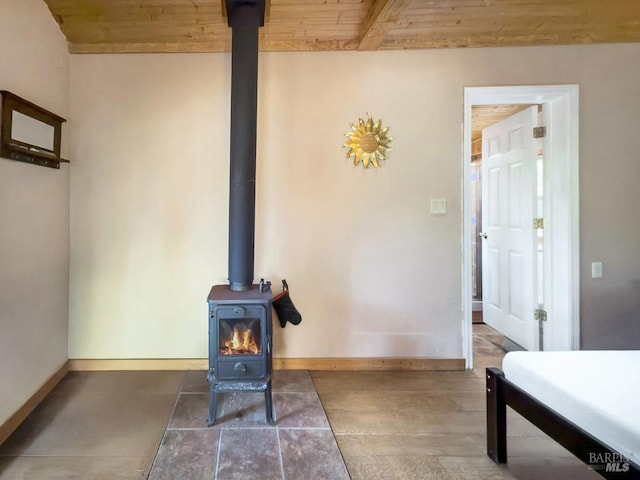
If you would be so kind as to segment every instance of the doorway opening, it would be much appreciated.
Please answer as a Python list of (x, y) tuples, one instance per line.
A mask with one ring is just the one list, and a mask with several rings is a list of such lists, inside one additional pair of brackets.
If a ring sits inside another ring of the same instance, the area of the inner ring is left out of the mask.
[[(533, 291), (539, 290), (534, 300), (547, 317), (539, 341), (544, 344), (544, 350), (578, 349), (579, 327), (578, 322), (579, 288), (578, 277), (578, 85), (551, 85), (553, 86), (471, 87), (464, 89), (463, 206), (463, 351), (468, 369), (473, 367), (473, 339), (472, 318), (479, 308), (479, 300), (492, 292), (483, 292), (481, 281), (482, 270), (481, 235), (483, 231), (478, 187), (482, 181), (477, 162), (482, 155), (477, 140), (477, 127), (482, 117), (491, 122), (491, 115), (508, 117), (533, 105), (539, 105), (538, 124), (546, 126), (547, 134), (538, 147), (538, 157), (535, 161), (535, 196), (531, 221), (538, 217), (544, 218), (544, 229), (538, 229), (530, 247), (539, 259), (532, 268), (533, 276), (530, 280), (526, 295), (533, 295)], [(534, 310), (527, 307), (523, 313), (533, 323)], [(543, 277), (545, 282), (536, 288)], [(544, 190), (544, 197), (539, 196)]]
[(472, 204), (471, 266), (472, 270), (472, 323), (489, 325), (484, 330), (496, 330), (504, 340), (501, 348), (508, 350), (541, 350), (543, 341), (530, 312), (544, 305), (542, 284), (544, 276), (542, 267), (544, 227), (536, 228), (534, 219), (543, 219), (543, 141), (539, 125), (543, 124), (542, 105), (520, 104), (472, 106), (471, 200)]
[[(482, 239), (484, 235), (482, 219), (482, 187), (483, 183), (482, 168), (482, 134), (483, 130), (531, 106), (530, 104), (508, 104), (504, 105), (472, 105), (471, 144), (471, 170), (470, 174), (471, 190), (470, 194), (472, 231), (471, 238), (472, 298), (472, 323), (483, 323), (482, 309), (483, 305), (482, 282)], [(542, 152), (540, 148), (538, 155), (541, 156)], [(540, 104), (539, 113), (543, 108)]]

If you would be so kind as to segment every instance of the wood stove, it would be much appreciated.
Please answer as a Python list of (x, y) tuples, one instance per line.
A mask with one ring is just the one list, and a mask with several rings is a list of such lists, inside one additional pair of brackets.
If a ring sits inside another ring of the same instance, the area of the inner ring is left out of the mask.
[(226, 285), (213, 286), (208, 297), (209, 309), (209, 368), (208, 377), (210, 388), (210, 408), (208, 425), (212, 426), (215, 422), (217, 414), (217, 394), (227, 392), (265, 392), (266, 421), (274, 425), (271, 388), (272, 372), (272, 293), (269, 285), (262, 282), (245, 291), (236, 292)]
[(257, 112), (258, 28), (264, 24), (265, 0), (226, 0), (228, 23), (232, 30), (232, 54), (230, 157), (229, 235), (229, 285), (215, 285), (209, 293), (209, 360), (210, 406), (209, 427), (215, 423), (217, 412), (217, 395), (224, 392), (261, 391), (265, 392), (266, 418), (268, 423), (273, 424), (271, 387), (272, 367), (272, 295), (269, 283), (253, 284), (254, 264), (256, 149)]

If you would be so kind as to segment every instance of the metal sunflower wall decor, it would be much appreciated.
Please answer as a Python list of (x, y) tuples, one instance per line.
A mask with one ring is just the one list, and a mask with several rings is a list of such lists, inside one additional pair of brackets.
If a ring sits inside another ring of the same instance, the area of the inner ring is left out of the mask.
[(351, 132), (344, 134), (349, 140), (343, 144), (343, 148), (348, 148), (347, 158), (353, 157), (355, 166), (361, 161), (365, 169), (372, 163), (375, 167), (379, 167), (379, 160), (385, 160), (387, 156), (387, 152), (392, 149), (389, 145), (393, 138), (387, 135), (389, 127), (383, 128), (381, 119), (374, 123), (370, 115), (366, 121), (360, 118), (358, 124), (350, 124), (351, 128)]

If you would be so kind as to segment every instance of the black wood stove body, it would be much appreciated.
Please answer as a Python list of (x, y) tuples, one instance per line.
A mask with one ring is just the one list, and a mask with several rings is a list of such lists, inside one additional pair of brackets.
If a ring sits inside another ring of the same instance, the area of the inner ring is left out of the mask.
[(273, 423), (271, 388), (272, 366), (272, 295), (269, 283), (253, 284), (254, 264), (256, 158), (258, 50), (258, 28), (264, 24), (265, 0), (225, 0), (228, 22), (232, 29), (231, 78), (230, 173), (229, 192), (229, 285), (214, 285), (209, 294), (209, 354), (210, 410), (209, 427), (215, 423), (217, 411), (217, 395), (223, 392), (264, 391), (267, 422)]
[(269, 285), (261, 283), (246, 291), (238, 292), (231, 290), (228, 285), (217, 285), (212, 288), (208, 297), (209, 309), (209, 365), (208, 378), (210, 389), (210, 399), (209, 426), (214, 425), (217, 414), (217, 394), (227, 392), (265, 392), (266, 421), (274, 425), (271, 388), (272, 372), (272, 293)]

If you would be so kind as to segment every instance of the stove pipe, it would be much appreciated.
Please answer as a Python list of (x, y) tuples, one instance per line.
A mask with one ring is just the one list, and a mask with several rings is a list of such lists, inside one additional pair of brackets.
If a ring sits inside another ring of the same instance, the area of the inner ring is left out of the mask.
[(232, 56), (230, 150), (229, 242), (228, 270), (231, 291), (244, 291), (252, 288), (254, 270), (255, 212), (256, 142), (257, 120), (258, 35), (258, 27), (264, 25), (264, 0), (226, 0), (228, 23), (232, 30)]

